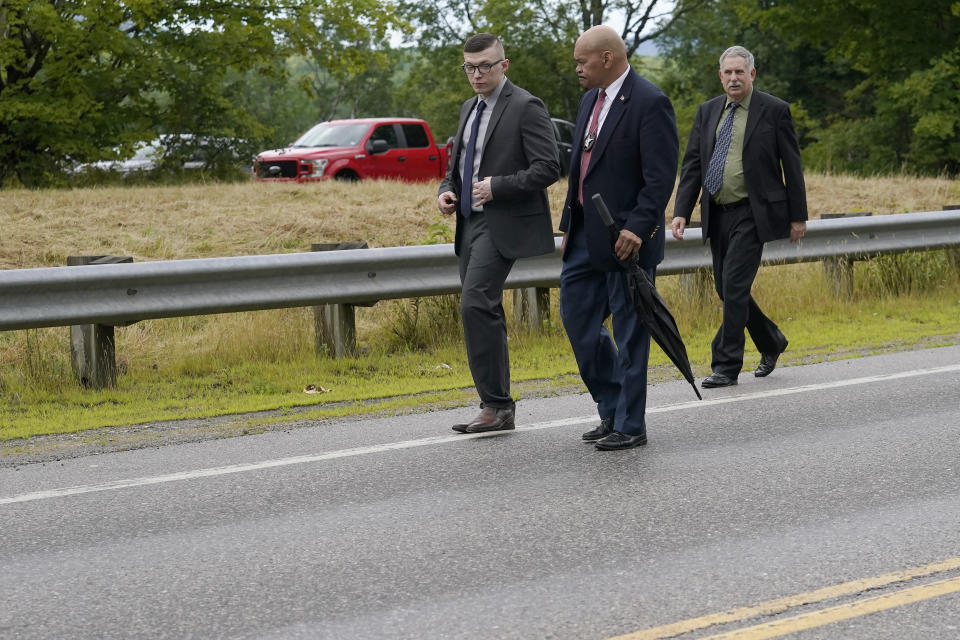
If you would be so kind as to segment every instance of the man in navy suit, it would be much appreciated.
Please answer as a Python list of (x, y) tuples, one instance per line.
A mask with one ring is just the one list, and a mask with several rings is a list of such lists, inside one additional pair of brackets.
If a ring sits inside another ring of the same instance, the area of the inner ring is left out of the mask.
[(771, 374), (781, 353), (787, 348), (788, 340), (776, 325), (761, 310), (749, 292), (759, 268), (764, 242), (787, 237), (794, 243), (804, 236), (808, 216), (800, 153), (788, 103), (752, 87), (756, 74), (753, 55), (742, 46), (733, 46), (721, 54), (719, 76), (726, 93), (702, 104), (698, 109), (683, 160), (671, 231), (679, 241), (699, 197), (704, 241), (710, 239), (716, 291), (723, 302), (723, 321), (712, 342), (712, 374), (701, 382), (704, 388), (724, 387), (737, 384), (743, 361), (746, 329), (762, 356), (754, 375), (760, 378)]
[[(652, 278), (664, 255), (665, 208), (672, 193), (676, 177), (679, 144), (673, 106), (661, 90), (635, 72), (629, 65), (626, 48), (616, 31), (606, 26), (595, 26), (580, 36), (573, 51), (578, 79), (586, 91), (580, 102), (574, 138), (575, 147), (560, 228), (564, 233), (561, 284), (561, 316), (583, 380), (597, 405), (601, 424), (581, 436), (601, 450), (627, 449), (647, 443), (645, 415), (649, 334), (632, 307), (624, 273), (616, 259), (636, 259)], [(591, 198), (599, 192), (621, 230), (614, 246)], [(615, 343), (603, 323), (612, 314)]]
[(510, 371), (505, 317), (502, 302), (504, 283), (516, 259), (554, 252), (555, 248), (547, 188), (559, 178), (559, 161), (553, 127), (543, 102), (505, 77), (510, 64), (499, 37), (485, 32), (472, 36), (464, 43), (462, 71), (476, 94), (462, 104), (447, 173), (439, 187), (437, 204), (443, 215), (456, 214), (455, 251), (458, 257), (462, 285), (461, 312), (468, 361), (481, 403), (481, 411), (473, 420), (452, 426), (456, 432), (469, 433), (515, 429), (515, 405), (510, 392)]

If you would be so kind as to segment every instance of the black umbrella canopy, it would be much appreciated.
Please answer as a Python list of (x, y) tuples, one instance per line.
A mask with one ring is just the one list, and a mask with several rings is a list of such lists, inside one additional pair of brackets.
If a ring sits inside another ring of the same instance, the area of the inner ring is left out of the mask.
[[(631, 301), (641, 321), (647, 328), (652, 338), (662, 349), (694, 389), (698, 399), (702, 399), (694, 378), (684, 343), (672, 314), (649, 276), (635, 260), (619, 261), (625, 270)], [(611, 236), (611, 244), (615, 242), (620, 232), (600, 194), (595, 194), (592, 199)]]

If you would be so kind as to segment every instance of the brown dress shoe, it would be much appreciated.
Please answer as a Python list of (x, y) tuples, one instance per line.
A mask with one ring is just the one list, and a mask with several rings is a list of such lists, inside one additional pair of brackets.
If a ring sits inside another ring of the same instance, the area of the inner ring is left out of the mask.
[(453, 430), (462, 433), (480, 433), (490, 431), (507, 430), (511, 430), (515, 429), (515, 412), (513, 408), (498, 409), (490, 407), (484, 407), (476, 418), (469, 423), (454, 425)]

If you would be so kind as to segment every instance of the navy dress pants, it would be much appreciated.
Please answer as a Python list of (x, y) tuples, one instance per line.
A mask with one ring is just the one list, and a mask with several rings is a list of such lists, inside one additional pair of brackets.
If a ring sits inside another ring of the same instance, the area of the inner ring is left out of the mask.
[[(597, 406), (600, 418), (614, 417), (613, 429), (632, 436), (646, 434), (645, 413), (650, 336), (631, 303), (624, 273), (599, 271), (591, 265), (582, 226), (574, 225), (568, 236), (561, 276), (560, 303), (561, 317), (576, 359), (581, 377)], [(606, 329), (603, 322), (612, 314), (613, 336)], [(656, 269), (647, 269), (652, 279)]]

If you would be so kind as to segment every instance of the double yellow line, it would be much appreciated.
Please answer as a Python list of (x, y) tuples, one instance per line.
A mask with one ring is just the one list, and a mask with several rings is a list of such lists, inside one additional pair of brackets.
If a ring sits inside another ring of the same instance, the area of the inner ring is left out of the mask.
[[(720, 625), (745, 621), (758, 616), (775, 615), (794, 608), (863, 592), (921, 578), (927, 578), (960, 568), (960, 557), (955, 557), (940, 562), (845, 583), (763, 602), (753, 606), (743, 607), (655, 627), (616, 637), (607, 640), (657, 640), (676, 636)], [(857, 617), (960, 591), (960, 576), (902, 589), (888, 594), (860, 599), (849, 603), (818, 610), (779, 620), (742, 628), (711, 636), (704, 640), (758, 640), (777, 637), (843, 620)]]

